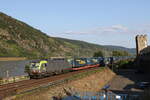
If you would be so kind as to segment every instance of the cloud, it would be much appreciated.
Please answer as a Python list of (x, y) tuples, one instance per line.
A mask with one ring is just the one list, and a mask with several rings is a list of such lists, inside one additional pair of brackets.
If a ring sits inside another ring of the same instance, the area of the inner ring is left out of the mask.
[[(146, 33), (150, 39), (150, 25), (143, 25), (127, 27), (123, 25), (111, 25), (113, 26), (102, 27), (98, 27), (89, 29), (82, 31), (68, 31), (64, 32), (61, 34), (56, 34), (60, 37), (67, 38), (71, 39), (80, 40), (93, 43), (104, 45), (115, 45), (127, 47), (133, 47), (131, 48), (135, 47), (135, 36), (138, 34), (144, 34)], [(149, 38), (149, 42), (150, 44), (150, 40)]]
[(115, 30), (119, 30), (126, 31), (128, 30), (128, 28), (122, 25), (113, 25), (111, 28)]
[(119, 25), (115, 25), (104, 27), (98, 27), (89, 29), (82, 31), (67, 31), (62, 33), (65, 34), (76, 34), (80, 35), (79, 34), (81, 35), (94, 34), (92, 35), (97, 34), (108, 34), (106, 35), (113, 34), (145, 34), (145, 33), (149, 34), (150, 32), (150, 25), (145, 25), (133, 26), (129, 28), (123, 25), (117, 24)]
[(97, 28), (97, 32), (99, 33), (103, 33), (104, 31), (104, 33), (111, 32), (124, 32), (128, 31), (128, 28), (122, 25), (112, 25), (114, 26), (106, 27), (101, 27)]
[(112, 33), (123, 33), (128, 31), (130, 30), (126, 27), (122, 25), (112, 25), (114, 26), (102, 27), (98, 27), (90, 29), (83, 31), (67, 31), (62, 33), (76, 34), (102, 34), (109, 33), (107, 34)]

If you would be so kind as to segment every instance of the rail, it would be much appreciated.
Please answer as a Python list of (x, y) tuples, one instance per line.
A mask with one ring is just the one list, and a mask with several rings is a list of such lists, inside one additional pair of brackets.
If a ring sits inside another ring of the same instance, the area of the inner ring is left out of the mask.
[(50, 82), (47, 84), (36, 87), (32, 89), (26, 90), (22, 92), (17, 93), (16, 96), (21, 96), (27, 93), (27, 94), (30, 93), (35, 92), (37, 90), (51, 87), (57, 86), (62, 84), (65, 83), (75, 80), (80, 79), (84, 77), (92, 74), (98, 72), (102, 71), (104, 68), (98, 68), (100, 69), (91, 70), (77, 74), (76, 74), (64, 79), (58, 80), (51, 82)]

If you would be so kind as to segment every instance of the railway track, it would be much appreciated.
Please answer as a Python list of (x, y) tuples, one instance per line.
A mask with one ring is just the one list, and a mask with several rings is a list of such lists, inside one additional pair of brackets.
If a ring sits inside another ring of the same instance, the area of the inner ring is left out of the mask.
[(15, 95), (25, 91), (28, 91), (41, 86), (44, 85), (48, 84), (53, 82), (53, 83), (57, 81), (62, 80), (74, 75), (85, 72), (100, 69), (98, 68), (90, 68), (92, 69), (88, 69), (76, 71), (63, 74), (53, 76), (40, 79), (34, 79), (21, 81), (19, 82), (11, 83), (3, 85), (0, 86), (0, 100), (6, 97)]

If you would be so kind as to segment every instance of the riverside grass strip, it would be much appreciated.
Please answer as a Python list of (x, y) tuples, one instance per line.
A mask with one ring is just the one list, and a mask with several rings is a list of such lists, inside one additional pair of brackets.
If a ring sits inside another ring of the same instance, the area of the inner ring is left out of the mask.
[(26, 75), (21, 75), (23, 76), (18, 76), (5, 78), (0, 78), (0, 85), (2, 85), (12, 83), (21, 81), (25, 80), (29, 80), (30, 78)]
[(27, 60), (27, 58), (25, 57), (0, 57), (0, 61), (14, 61), (23, 60)]

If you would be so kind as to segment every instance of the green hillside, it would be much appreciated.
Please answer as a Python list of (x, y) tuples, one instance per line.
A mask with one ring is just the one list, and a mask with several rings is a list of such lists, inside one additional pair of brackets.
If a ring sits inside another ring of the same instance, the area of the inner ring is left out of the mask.
[(28, 57), (41, 57), (60, 56), (83, 56), (87, 54), (88, 56), (92, 56), (93, 52), (101, 49), (101, 47), (87, 43), (79, 41), (76, 41), (64, 39), (50, 37), (39, 30), (35, 29), (27, 24), (13, 18), (3, 13), (0, 13), (0, 56), (8, 56)]
[(108, 50), (103, 46), (98, 45), (85, 42), (81, 41), (65, 39), (61, 38), (57, 38), (51, 37), (44, 33), (30, 26), (25, 23), (15, 19), (3, 13), (0, 13), (0, 57), (27, 57), (31, 58), (48, 57), (56, 56), (55, 57), (59, 56), (63, 57), (70, 56), (93, 56), (94, 52), (98, 51), (100, 50), (105, 51), (106, 54), (110, 54), (110, 51), (112, 50)]

